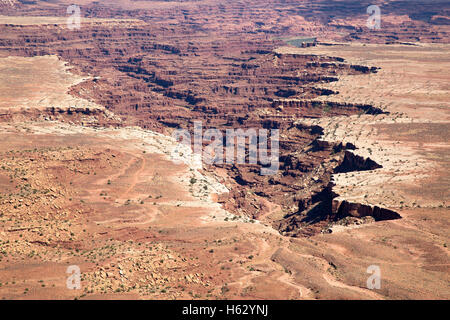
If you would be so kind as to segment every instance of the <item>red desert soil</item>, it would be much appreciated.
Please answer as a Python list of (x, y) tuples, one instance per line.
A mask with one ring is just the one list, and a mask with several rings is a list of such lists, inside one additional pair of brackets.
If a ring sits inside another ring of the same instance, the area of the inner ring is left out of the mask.
[[(69, 1), (23, 3), (14, 1), (0, 6), (0, 299), (335, 299), (449, 299), (449, 266), (449, 82), (448, 7), (434, 0), (418, 4), (421, 14), (394, 1), (383, 1), (383, 29), (370, 31), (365, 25), (367, 1), (311, 1), (249, 2), (223, 1), (167, 2), (122, 0), (113, 5), (103, 1), (81, 1), (83, 16), (80, 30), (67, 31), (65, 16)], [(280, 128), (280, 169), (275, 176), (259, 176), (257, 166), (243, 165), (203, 166), (185, 154), (178, 163), (171, 160), (177, 145), (170, 135), (174, 128), (191, 128), (194, 120), (202, 120), (205, 128)], [(281, 38), (320, 35), (318, 46), (304, 48), (288, 47)], [(67, 289), (67, 267), (73, 264), (81, 268), (81, 290)], [(366, 286), (369, 265), (381, 267), (381, 289), (370, 290)]]

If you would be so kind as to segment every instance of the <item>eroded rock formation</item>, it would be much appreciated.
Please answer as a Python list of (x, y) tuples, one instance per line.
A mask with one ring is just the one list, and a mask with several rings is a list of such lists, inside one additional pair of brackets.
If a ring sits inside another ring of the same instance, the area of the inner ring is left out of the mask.
[[(204, 129), (255, 128), (280, 129), (280, 170), (274, 176), (260, 176), (258, 165), (222, 165), (228, 172), (227, 183), (231, 191), (222, 202), (226, 209), (256, 218), (260, 217), (267, 208), (263, 199), (280, 206), (285, 217), (274, 217), (274, 223), (280, 230), (295, 233), (303, 222), (322, 221), (334, 214), (331, 204), (333, 197), (331, 177), (333, 173), (375, 169), (381, 166), (370, 159), (364, 159), (349, 151), (356, 147), (321, 141), (321, 127), (303, 125), (300, 119), (352, 115), (361, 113), (378, 114), (384, 111), (371, 105), (317, 101), (313, 99), (323, 95), (332, 96), (336, 92), (317, 88), (320, 83), (338, 81), (340, 75), (357, 75), (377, 72), (378, 68), (350, 64), (339, 57), (274, 53), (273, 49), (283, 43), (278, 37), (297, 33), (314, 33), (322, 30), (321, 25), (334, 16), (330, 25), (339, 30), (350, 30), (347, 39), (383, 41), (412, 41), (412, 33), (432, 41), (442, 41), (446, 36), (446, 30), (423, 29), (424, 17), (417, 17), (417, 21), (404, 23), (404, 28), (391, 29), (388, 21), (382, 34), (348, 24), (344, 26), (338, 20), (359, 10), (364, 14), (365, 4), (338, 3), (340, 10), (324, 1), (318, 1), (313, 15), (310, 11), (312, 4), (307, 1), (301, 4), (290, 1), (268, 5), (259, 1), (244, 4), (228, 0), (219, 6), (190, 4), (179, 8), (171, 6), (136, 11), (110, 7), (106, 10), (107, 5), (93, 2), (83, 7), (88, 18), (131, 18), (140, 17), (140, 21), (117, 20), (113, 23), (85, 22), (79, 30), (69, 32), (64, 24), (27, 25), (0, 24), (0, 56), (14, 55), (29, 56), (55, 54), (74, 67), (72, 72), (96, 76), (71, 88), (70, 94), (95, 102), (121, 117), (122, 123), (104, 118), (103, 123), (117, 125), (134, 125), (168, 134), (177, 128), (192, 129), (193, 121), (202, 121)], [(14, 10), (30, 15), (44, 12), (39, 6), (23, 3)], [(68, 117), (79, 112), (55, 109), (46, 111), (52, 117), (67, 112)], [(307, 20), (304, 26), (282, 19), (293, 15)], [(411, 14), (393, 3), (388, 8), (392, 13)], [(62, 6), (54, 6), (45, 13), (64, 14)], [(218, 21), (210, 21), (207, 17), (208, 13), (223, 17)], [(277, 5), (290, 10), (289, 14), (279, 11)], [(164, 12), (165, 19), (157, 19), (158, 13)], [(206, 168), (214, 171), (218, 166)]]

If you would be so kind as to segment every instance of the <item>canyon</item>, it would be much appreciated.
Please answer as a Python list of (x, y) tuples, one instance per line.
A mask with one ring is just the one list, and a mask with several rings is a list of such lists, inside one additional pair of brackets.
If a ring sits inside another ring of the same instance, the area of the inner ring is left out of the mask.
[[(119, 1), (114, 4), (87, 0), (80, 3), (83, 15), (79, 29), (67, 30), (67, 1), (41, 2), (17, 2), (0, 6), (0, 100), (1, 169), (0, 296), (6, 299), (61, 298), (258, 299), (351, 299), (448, 298), (448, 155), (449, 98), (448, 90), (449, 50), (448, 3), (436, 1), (418, 1), (419, 11), (399, 1), (383, 1), (383, 28), (371, 31), (366, 25), (368, 1), (275, 1), (268, 4), (263, 1)], [(203, 164), (181, 154), (181, 164), (170, 160), (178, 142), (170, 136), (178, 129), (192, 130), (195, 121), (201, 121), (204, 130), (253, 129), (279, 129), (279, 169), (274, 175), (260, 175), (261, 164)], [(386, 285), (376, 292), (365, 287), (366, 268), (372, 264), (381, 265)], [(66, 266), (81, 266), (83, 293), (65, 288)], [(319, 37), (316, 44), (297, 48), (281, 39), (298, 35)]]

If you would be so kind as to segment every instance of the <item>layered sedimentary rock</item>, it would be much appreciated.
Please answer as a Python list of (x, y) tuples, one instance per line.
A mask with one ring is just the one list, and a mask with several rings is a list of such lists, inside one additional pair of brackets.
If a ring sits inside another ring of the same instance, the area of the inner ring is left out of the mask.
[[(95, 76), (71, 88), (70, 94), (92, 101), (121, 117), (123, 122), (111, 121), (112, 125), (138, 125), (144, 128), (169, 134), (178, 127), (192, 130), (194, 121), (202, 121), (204, 130), (212, 128), (224, 131), (231, 128), (280, 129), (280, 170), (273, 176), (260, 176), (258, 165), (221, 165), (206, 168), (214, 172), (219, 167), (227, 169), (226, 182), (232, 191), (221, 200), (227, 209), (256, 218), (267, 212), (266, 200), (281, 207), (284, 217), (273, 217), (274, 225), (281, 230), (297, 232), (299, 222), (322, 221), (332, 217), (331, 201), (334, 197), (331, 177), (333, 173), (377, 169), (380, 165), (369, 159), (361, 158), (349, 151), (356, 147), (321, 141), (321, 127), (303, 125), (300, 119), (341, 116), (364, 113), (377, 114), (384, 112), (372, 105), (314, 101), (316, 97), (323, 95), (332, 96), (336, 92), (318, 88), (318, 84), (337, 81), (341, 75), (376, 73), (378, 68), (351, 64), (338, 57), (274, 53), (273, 49), (282, 43), (279, 37), (296, 34), (313, 34), (324, 30), (323, 26), (328, 23), (328, 29), (348, 30), (345, 38), (379, 42), (414, 41), (413, 34), (429, 41), (446, 41), (447, 28), (429, 28), (430, 21), (440, 22), (424, 15), (404, 20), (400, 26), (387, 19), (382, 33), (365, 28), (366, 3), (330, 3), (325, 1), (297, 3), (291, 1), (269, 4), (258, 1), (247, 3), (228, 1), (219, 5), (206, 3), (143, 7), (135, 10), (109, 6), (104, 3), (90, 3), (83, 7), (84, 15), (90, 18), (140, 18), (140, 21), (120, 20), (112, 22), (84, 21), (79, 29), (70, 31), (65, 24), (0, 24), (0, 56), (16, 55), (29, 56), (56, 54), (75, 68), (71, 72)], [(15, 8), (16, 12), (31, 15), (58, 14), (63, 16), (65, 7), (57, 4), (44, 8), (37, 5), (23, 3)], [(387, 8), (386, 15), (412, 15), (392, 2)], [(362, 19), (343, 24), (341, 20), (347, 16), (354, 16), (356, 11)], [(48, 112), (53, 116), (62, 112), (55, 109)], [(296, 19), (305, 24), (294, 23)]]
[(390, 210), (376, 206), (370, 206), (357, 203), (353, 203), (346, 201), (342, 201), (334, 200), (332, 204), (332, 213), (336, 215), (339, 218), (350, 216), (360, 218), (369, 216), (373, 217), (376, 221), (398, 219), (402, 217), (399, 214), (391, 210)]

